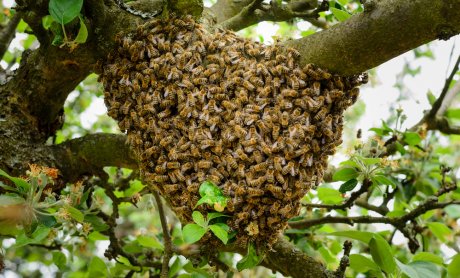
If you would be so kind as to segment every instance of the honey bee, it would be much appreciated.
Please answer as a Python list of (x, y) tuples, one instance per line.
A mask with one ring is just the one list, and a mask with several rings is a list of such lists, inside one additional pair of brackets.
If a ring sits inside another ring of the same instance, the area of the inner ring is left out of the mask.
[(318, 121), (323, 120), (329, 111), (327, 107), (322, 107), (317, 113), (314, 117), (315, 120)]
[(238, 168), (238, 165), (235, 159), (230, 155), (228, 154), (224, 156), (224, 159), (227, 164), (230, 168), (234, 169)]
[(280, 173), (282, 172), (275, 171), (275, 177), (276, 181), (277, 181), (281, 184), (285, 184), (285, 180), (282, 174)]
[(281, 222), (279, 221), (281, 220), (275, 217), (271, 217), (271, 216), (267, 218), (267, 226), (272, 227), (276, 224), (275, 223)]
[(238, 196), (245, 196), (247, 191), (245, 187), (246, 186), (240, 185), (238, 185), (235, 189), (235, 195)]
[(279, 202), (274, 202), (270, 207), (270, 214), (274, 215), (277, 214), (280, 207), (280, 206)]
[(170, 194), (175, 192), (179, 190), (180, 189), (180, 185), (178, 184), (166, 184), (162, 187), (166, 194)]
[(321, 150), (320, 146), (317, 140), (315, 139), (313, 139), (311, 143), (312, 149), (314, 153), (319, 153)]
[[(249, 180), (248, 185), (252, 187), (258, 187), (262, 185), (265, 181), (265, 176), (261, 176), (261, 177), (254, 179)], [(261, 189), (262, 193), (261, 195), (263, 195), (263, 189), (262, 191)], [(249, 187), (248, 190), (250, 189)]]
[(155, 175), (154, 180), (157, 183), (164, 183), (168, 181), (169, 180), (169, 176), (167, 175)]
[(290, 161), (289, 163), (288, 161), (288, 164), (284, 166), (282, 170), (282, 174), (285, 175), (290, 174), (291, 176), (295, 176), (296, 172), (296, 171), (295, 167), (294, 162)]
[(263, 196), (265, 192), (263, 192), (265, 191), (259, 188), (253, 188), (249, 187), (248, 189), (247, 187), (247, 191), (248, 197), (254, 197)]
[(195, 193), (198, 192), (199, 188), (199, 184), (197, 183), (192, 183), (192, 184), (187, 186), (187, 191), (191, 193)]
[(200, 169), (208, 169), (212, 167), (212, 163), (211, 161), (201, 160), (197, 162), (197, 167)]
[(286, 205), (282, 208), (278, 210), (278, 213), (284, 217), (286, 218), (290, 218), (289, 214), (293, 208), (291, 204), (288, 204)]
[(244, 178), (246, 173), (245, 171), (245, 167), (244, 164), (240, 164), (239, 163), (238, 168), (236, 172), (238, 178)]

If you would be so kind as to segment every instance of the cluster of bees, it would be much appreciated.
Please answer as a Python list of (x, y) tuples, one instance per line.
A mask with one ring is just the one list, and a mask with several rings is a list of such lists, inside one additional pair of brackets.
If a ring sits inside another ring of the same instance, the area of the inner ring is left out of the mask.
[[(357, 100), (361, 79), (335, 76), (312, 65), (301, 68), (296, 63), (299, 53), (293, 49), (284, 49), (278, 45), (267, 46), (239, 37), (233, 32), (222, 30), (210, 33), (190, 17), (165, 19), (154, 19), (137, 28), (136, 34), (117, 36), (118, 47), (106, 60), (101, 77), (105, 90), (105, 100), (109, 115), (118, 121), (120, 129), (128, 134), (128, 142), (136, 152), (144, 179), (161, 192), (181, 219), (188, 222), (200, 196), (198, 191), (201, 183), (208, 180), (218, 185), (229, 199), (224, 213), (231, 216), (227, 223), (237, 234), (237, 239), (272, 243), (287, 224), (287, 220), (299, 213), (301, 199), (311, 187), (319, 184), (327, 164), (327, 159), (341, 142), (344, 110)], [(203, 212), (213, 211), (212, 206), (202, 205), (197, 208)]]

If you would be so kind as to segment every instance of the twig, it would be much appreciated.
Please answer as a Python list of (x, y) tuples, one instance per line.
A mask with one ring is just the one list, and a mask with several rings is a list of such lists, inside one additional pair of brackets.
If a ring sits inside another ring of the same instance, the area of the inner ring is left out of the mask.
[(460, 56), (459, 56), (449, 76), (446, 80), (443, 88), (440, 95), (433, 105), (429, 113), (428, 114), (428, 118), (434, 118), (438, 115), (438, 111), (444, 101), (444, 100), (449, 89), (451, 83), (459, 68), (460, 62)]
[(304, 206), (308, 208), (324, 208), (330, 210), (343, 209), (350, 208), (354, 203), (356, 199), (364, 193), (367, 192), (372, 183), (370, 180), (365, 179), (361, 187), (358, 191), (353, 192), (347, 200), (343, 204), (337, 205), (316, 204), (305, 204)]
[(338, 268), (335, 273), (334, 272), (336, 278), (341, 278), (345, 277), (345, 273), (346, 269), (350, 264), (349, 257), (351, 250), (352, 246), (352, 242), (347, 240), (347, 241), (344, 242), (343, 246), (344, 254), (340, 261), (340, 264)]
[(168, 277), (169, 269), (169, 260), (171, 259), (173, 251), (170, 234), (167, 225), (167, 221), (165, 215), (164, 210), (161, 199), (157, 191), (153, 191), (153, 195), (156, 201), (160, 217), (163, 233), (164, 242), (165, 248), (163, 258), (162, 268), (161, 275), (162, 278), (166, 278)]
[(7, 25), (2, 31), (0, 34), (0, 57), (3, 57), (7, 50), (16, 33), (16, 28), (20, 21), (22, 16), (22, 12), (17, 12), (10, 20)]

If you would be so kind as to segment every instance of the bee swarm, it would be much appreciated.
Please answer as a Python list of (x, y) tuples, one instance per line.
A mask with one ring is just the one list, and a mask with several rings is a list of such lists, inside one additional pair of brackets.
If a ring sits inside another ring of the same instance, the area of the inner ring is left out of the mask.
[[(198, 191), (200, 184), (206, 180), (214, 181), (230, 199), (224, 213), (231, 216), (227, 223), (237, 234), (238, 241), (254, 240), (260, 243), (274, 243), (278, 233), (286, 227), (288, 219), (299, 213), (301, 199), (311, 187), (320, 182), (329, 157), (341, 142), (344, 110), (356, 100), (362, 80), (358, 77), (346, 78), (332, 75), (312, 65), (308, 65), (302, 69), (297, 65), (298, 52), (292, 49), (284, 50), (278, 45), (267, 46), (239, 37), (233, 32), (221, 30), (211, 34), (190, 17), (165, 20), (154, 19), (139, 27), (135, 35), (117, 38), (118, 48), (106, 60), (101, 77), (105, 90), (105, 100), (109, 115), (118, 121), (120, 129), (128, 134), (128, 141), (139, 159), (143, 178), (158, 189), (183, 221), (191, 221), (191, 213), (200, 197)], [(212, 211), (211, 207), (203, 205), (197, 209)]]

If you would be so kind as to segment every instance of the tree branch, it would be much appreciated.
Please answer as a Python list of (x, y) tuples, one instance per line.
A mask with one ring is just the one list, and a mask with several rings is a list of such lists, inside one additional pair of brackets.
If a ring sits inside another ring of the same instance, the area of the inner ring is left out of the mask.
[(284, 21), (296, 18), (301, 18), (307, 20), (312, 19), (317, 20), (319, 11), (327, 10), (328, 6), (328, 2), (324, 0), (318, 8), (316, 1), (304, 2), (306, 1), (293, 1), (286, 4), (282, 4), (272, 0), (269, 5), (260, 0), (255, 0), (240, 10), (237, 14), (223, 21), (218, 23), (217, 27), (237, 31), (257, 23), (264, 21)]
[(3, 57), (7, 50), (16, 33), (16, 28), (19, 23), (21, 19), (22, 13), (18, 12), (10, 19), (10, 20), (0, 34), (0, 57)]
[(162, 225), (163, 237), (165, 246), (162, 265), (161, 278), (166, 278), (168, 277), (169, 269), (169, 262), (171, 258), (173, 253), (173, 249), (171, 239), (168, 228), (167, 220), (166, 219), (165, 214), (162, 203), (161, 198), (157, 191), (154, 191), (153, 194), (156, 201), (159, 213), (161, 224)]
[(450, 105), (452, 100), (460, 91), (460, 82), (457, 82), (451, 89), (450, 86), (454, 77), (457, 73), (459, 69), (460, 63), (460, 56), (459, 56), (449, 76), (446, 80), (440, 95), (436, 100), (432, 106), (432, 107), (418, 123), (409, 130), (417, 131), (421, 127), (425, 126), (427, 130), (438, 130), (443, 133), (448, 134), (460, 134), (460, 127), (451, 126), (448, 120), (444, 115), (446, 111)]
[(376, 2), (372, 8), (328, 29), (310, 36), (295, 40), (288, 41), (283, 44), (287, 47), (292, 47), (300, 51), (301, 55), (300, 61), (301, 65), (313, 63), (323, 68), (345, 75), (357, 74), (377, 66), (411, 49), (436, 39), (447, 39), (460, 32), (460, 1), (426, 0), (401, 1), (396, 0), (382, 0)]
[(126, 136), (119, 134), (109, 134), (101, 133), (88, 135), (80, 138), (70, 140), (58, 145), (52, 146), (43, 151), (50, 151), (53, 156), (56, 166), (61, 172), (66, 181), (74, 181), (80, 176), (87, 174), (91, 175), (99, 173), (103, 167), (110, 166), (114, 166), (135, 169), (137, 168), (137, 163), (132, 152), (126, 142)]

